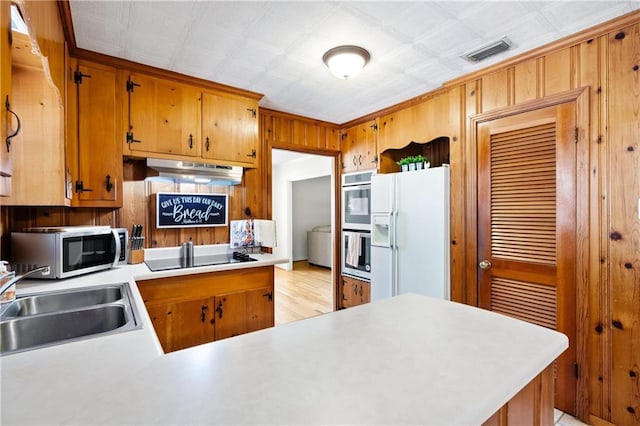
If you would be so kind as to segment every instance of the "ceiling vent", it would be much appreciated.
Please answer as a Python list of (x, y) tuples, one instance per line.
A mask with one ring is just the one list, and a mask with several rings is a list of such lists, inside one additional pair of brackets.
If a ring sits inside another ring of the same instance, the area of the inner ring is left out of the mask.
[(489, 57), (505, 51), (510, 49), (513, 43), (506, 37), (474, 50), (466, 53), (461, 56), (464, 59), (470, 62), (475, 63), (479, 62)]

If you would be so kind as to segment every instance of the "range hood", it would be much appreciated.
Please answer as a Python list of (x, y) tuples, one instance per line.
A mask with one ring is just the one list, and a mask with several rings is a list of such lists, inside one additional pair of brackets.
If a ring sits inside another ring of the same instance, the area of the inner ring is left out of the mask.
[[(159, 178), (169, 178), (183, 182), (210, 183), (216, 185), (236, 185), (241, 183), (243, 171), (242, 167), (234, 166), (218, 165), (196, 162), (147, 158), (147, 167), (158, 172)], [(155, 175), (147, 176), (151, 178)]]

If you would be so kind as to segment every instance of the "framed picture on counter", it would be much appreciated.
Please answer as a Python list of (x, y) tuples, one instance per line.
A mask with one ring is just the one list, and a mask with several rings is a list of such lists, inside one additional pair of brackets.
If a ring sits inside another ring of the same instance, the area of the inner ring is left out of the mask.
[(228, 194), (192, 193), (175, 193), (159, 192), (155, 194), (156, 196), (156, 228), (180, 228), (195, 227), (228, 226)]

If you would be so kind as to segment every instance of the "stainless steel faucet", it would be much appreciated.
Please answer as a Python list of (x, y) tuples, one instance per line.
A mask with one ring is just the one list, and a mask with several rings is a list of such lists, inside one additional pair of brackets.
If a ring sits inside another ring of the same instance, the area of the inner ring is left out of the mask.
[(0, 296), (6, 292), (11, 286), (15, 284), (21, 280), (37, 273), (41, 273), (43, 275), (48, 275), (50, 272), (50, 266), (48, 265), (33, 269), (23, 274), (24, 275), (15, 276), (11, 278), (0, 286)]

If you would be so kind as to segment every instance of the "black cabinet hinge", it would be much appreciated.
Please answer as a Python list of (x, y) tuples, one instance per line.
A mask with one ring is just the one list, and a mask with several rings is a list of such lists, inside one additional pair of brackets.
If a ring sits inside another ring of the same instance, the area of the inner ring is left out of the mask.
[(136, 83), (130, 79), (128, 79), (126, 83), (126, 88), (127, 92), (131, 93), (133, 92), (135, 87), (140, 87), (141, 85), (137, 83)]
[(574, 141), (577, 145), (578, 142), (579, 136), (579, 129), (577, 126), (574, 130)]
[(264, 298), (265, 296), (269, 302), (273, 301), (273, 293), (271, 292), (270, 292), (263, 294)]
[(375, 123), (369, 126), (375, 131), (379, 130), (378, 129), (378, 125), (379, 124)]
[(574, 363), (573, 366), (574, 374), (574, 376), (577, 380), (579, 377), (579, 367), (578, 363)]
[(251, 157), (255, 159), (256, 157), (256, 151), (254, 148), (251, 153), (246, 155), (249, 157)]
[(247, 108), (247, 112), (248, 110), (252, 115), (253, 118), (256, 118), (257, 113), (256, 109), (252, 108)]
[(83, 181), (79, 181), (81, 180), (75, 182), (75, 191), (76, 193), (89, 192), (93, 191), (93, 190), (89, 188), (85, 188), (84, 185)]
[(78, 70), (75, 70), (73, 75), (74, 77), (74, 83), (77, 84), (82, 84), (82, 79), (85, 78), (90, 78), (93, 76), (86, 74), (84, 74)]
[(130, 131), (126, 133), (126, 141), (128, 144), (135, 143), (140, 143), (143, 141), (134, 139), (134, 137), (133, 132)]

